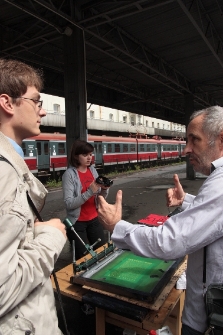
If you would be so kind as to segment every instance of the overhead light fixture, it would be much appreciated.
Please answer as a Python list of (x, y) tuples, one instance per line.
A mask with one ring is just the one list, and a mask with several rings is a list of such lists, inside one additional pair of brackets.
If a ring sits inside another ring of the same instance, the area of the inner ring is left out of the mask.
[(69, 27), (67, 26), (64, 31), (63, 34), (65, 34), (67, 36), (71, 36), (73, 32), (73, 30)]

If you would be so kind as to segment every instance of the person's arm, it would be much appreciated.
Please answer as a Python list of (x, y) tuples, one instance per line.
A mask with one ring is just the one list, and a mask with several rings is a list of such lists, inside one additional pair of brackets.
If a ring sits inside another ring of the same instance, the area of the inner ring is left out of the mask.
[(182, 210), (185, 210), (192, 202), (193, 204), (193, 202), (195, 198), (195, 196), (190, 194), (186, 193), (182, 204), (181, 206)]
[[(7, 169), (1, 169), (1, 175), (0, 184), (1, 188), (0, 199), (0, 207), (1, 211), (0, 220), (0, 237), (1, 241), (0, 246), (0, 317), (10, 311), (22, 301), (34, 290), (45, 283), (49, 278), (54, 267), (55, 262), (59, 255), (66, 241), (64, 225), (58, 219), (54, 219), (47, 222), (41, 222), (37, 223), (34, 232), (32, 227), (33, 223), (33, 217), (27, 201), (26, 192), (17, 192), (18, 177), (13, 167), (7, 165)], [(30, 212), (30, 222), (27, 218)], [(19, 197), (19, 201), (16, 201), (16, 197)], [(29, 233), (25, 234), (28, 229)], [(33, 240), (33, 232), (35, 235)]]
[(94, 192), (96, 192), (98, 188), (94, 190), (94, 185), (90, 186), (84, 193), (81, 193), (81, 185), (79, 179), (75, 173), (72, 169), (68, 169), (63, 175), (62, 179), (62, 183), (63, 191), (64, 201), (68, 210), (75, 209), (80, 207), (90, 198), (94, 195)]
[(217, 239), (223, 237), (223, 214), (222, 210), (223, 196), (223, 180), (218, 172), (213, 172), (209, 178), (204, 183), (198, 194), (191, 203), (187, 206), (186, 210), (176, 215), (169, 218), (162, 226), (156, 227), (151, 227), (135, 224), (120, 220), (121, 212), (121, 203), (120, 190), (115, 205), (108, 205), (106, 201), (102, 198), (100, 199), (99, 212), (99, 218), (105, 228), (113, 233), (111, 237), (116, 246), (123, 249), (129, 249), (138, 255), (143, 256), (168, 260), (178, 258), (191, 253), (211, 243)]

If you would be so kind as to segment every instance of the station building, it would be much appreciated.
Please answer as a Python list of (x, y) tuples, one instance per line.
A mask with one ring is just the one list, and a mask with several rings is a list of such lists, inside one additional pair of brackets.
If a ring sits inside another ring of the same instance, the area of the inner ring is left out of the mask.
[[(186, 129), (185, 125), (179, 124), (158, 119), (151, 117), (133, 113), (122, 110), (114, 109), (89, 103), (88, 103), (86, 108), (87, 116), (87, 125), (88, 133), (94, 135), (126, 136), (134, 136), (137, 134), (145, 135), (149, 137), (158, 136), (165, 138), (176, 138), (185, 139)], [(41, 98), (43, 101), (43, 106), (47, 113), (46, 117), (43, 118), (41, 122), (41, 127), (43, 132), (55, 132), (66, 133), (65, 126), (66, 128), (65, 113), (65, 99), (61, 97), (41, 93)]]

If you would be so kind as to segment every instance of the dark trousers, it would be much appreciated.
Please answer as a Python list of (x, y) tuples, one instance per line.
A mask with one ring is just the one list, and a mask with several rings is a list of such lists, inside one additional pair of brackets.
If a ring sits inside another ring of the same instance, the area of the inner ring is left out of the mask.
[[(86, 244), (92, 245), (94, 243), (100, 238), (102, 240), (96, 244), (93, 249), (95, 250), (101, 246), (106, 243), (105, 238), (103, 227), (100, 223), (98, 219), (98, 217), (95, 218), (89, 221), (77, 221), (74, 226), (74, 229), (84, 242)], [(72, 246), (72, 240), (74, 240), (75, 244), (75, 256), (76, 260), (84, 256), (86, 249), (85, 247), (78, 238), (73, 231), (69, 229), (67, 232), (67, 236)]]
[(181, 335), (202, 335), (205, 333), (202, 333), (189, 327), (189, 326), (183, 324), (182, 326)]

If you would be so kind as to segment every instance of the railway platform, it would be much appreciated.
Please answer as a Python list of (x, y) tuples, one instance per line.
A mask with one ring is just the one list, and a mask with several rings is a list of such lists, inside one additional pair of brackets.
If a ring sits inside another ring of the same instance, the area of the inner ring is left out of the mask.
[[(167, 188), (173, 187), (173, 174), (177, 173), (181, 181), (183, 187), (186, 192), (196, 195), (198, 190), (204, 181), (204, 176), (199, 176), (194, 180), (188, 180), (186, 177), (186, 165), (184, 163), (179, 165), (163, 166), (142, 171), (138, 171), (134, 174), (118, 176), (114, 178), (114, 182), (107, 199), (108, 203), (114, 203), (116, 194), (120, 188), (123, 192), (123, 219), (128, 221), (134, 223), (150, 214), (168, 215), (169, 212), (166, 206), (166, 201), (165, 196)], [(85, 315), (81, 308), (81, 303), (77, 301), (72, 301), (63, 297), (64, 306), (70, 335), (95, 335), (95, 315)], [(51, 217), (58, 217), (64, 220), (66, 213), (63, 205), (62, 190), (50, 190), (46, 204), (42, 214), (43, 218), (47, 220)], [(72, 263), (72, 256), (69, 242), (67, 242), (55, 266), (56, 271)], [(112, 325), (106, 325), (106, 331), (105, 335), (123, 335), (123, 329), (117, 327)], [(64, 328), (63, 322), (59, 305), (58, 306), (58, 312), (61, 330), (65, 329)]]

